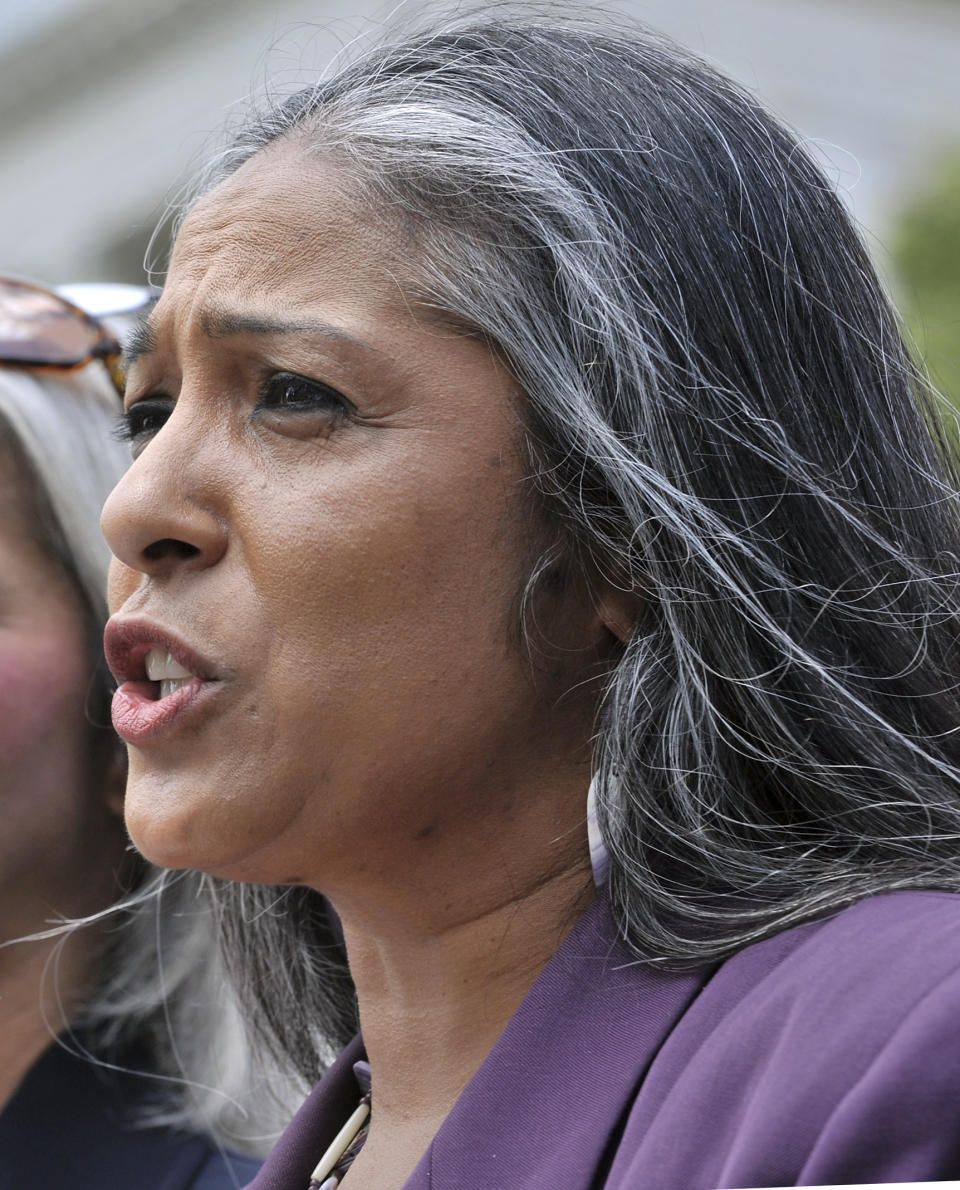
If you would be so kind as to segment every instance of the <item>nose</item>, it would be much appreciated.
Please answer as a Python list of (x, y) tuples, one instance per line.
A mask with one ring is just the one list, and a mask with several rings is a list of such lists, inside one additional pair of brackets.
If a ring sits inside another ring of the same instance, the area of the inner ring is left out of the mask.
[(102, 531), (116, 559), (128, 568), (154, 578), (169, 577), (182, 570), (201, 570), (216, 564), (227, 550), (227, 534), (222, 492), (218, 491), (215, 466), (209, 466), (211, 460), (202, 459), (178, 429), (175, 412), (117, 485), (105, 503), (101, 519)]

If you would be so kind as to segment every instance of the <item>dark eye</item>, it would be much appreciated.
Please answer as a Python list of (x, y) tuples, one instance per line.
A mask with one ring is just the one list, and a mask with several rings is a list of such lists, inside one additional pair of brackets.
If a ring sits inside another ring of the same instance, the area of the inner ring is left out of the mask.
[(352, 406), (344, 396), (329, 386), (292, 373), (280, 372), (269, 376), (260, 389), (259, 408), (263, 410), (301, 412), (327, 412), (346, 417), (352, 410)]
[(132, 442), (135, 454), (164, 426), (172, 411), (172, 402), (166, 398), (150, 398), (135, 403), (119, 418), (116, 433), (121, 440)]

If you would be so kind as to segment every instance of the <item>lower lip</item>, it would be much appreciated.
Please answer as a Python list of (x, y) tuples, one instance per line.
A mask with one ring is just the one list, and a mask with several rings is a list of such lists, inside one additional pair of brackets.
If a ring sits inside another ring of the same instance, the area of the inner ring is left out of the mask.
[(138, 744), (169, 734), (195, 719), (202, 707), (221, 683), (201, 680), (195, 677), (190, 682), (163, 698), (157, 699), (152, 696), (157, 684), (145, 681), (129, 681), (122, 684), (114, 694), (111, 708), (113, 725), (119, 736), (127, 743)]

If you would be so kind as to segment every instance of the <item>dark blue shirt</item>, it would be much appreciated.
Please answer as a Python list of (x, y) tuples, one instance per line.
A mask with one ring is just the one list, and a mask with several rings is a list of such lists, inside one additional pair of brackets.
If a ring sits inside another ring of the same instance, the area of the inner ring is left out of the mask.
[(54, 1043), (35, 1064), (0, 1115), (0, 1190), (49, 1190), (55, 1186), (70, 1190), (238, 1190), (250, 1181), (261, 1163), (255, 1159), (222, 1152), (207, 1138), (173, 1130), (137, 1127), (131, 1109), (143, 1100), (146, 1081), (131, 1075), (118, 1075), (72, 1055)]

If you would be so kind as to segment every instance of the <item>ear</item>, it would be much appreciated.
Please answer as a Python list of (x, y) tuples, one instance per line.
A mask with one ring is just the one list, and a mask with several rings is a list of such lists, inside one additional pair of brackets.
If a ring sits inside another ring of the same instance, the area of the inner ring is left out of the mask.
[(636, 593), (623, 590), (605, 581), (594, 594), (594, 604), (597, 615), (604, 626), (620, 643), (626, 645), (633, 635), (642, 607), (642, 600)]
[(124, 813), (124, 804), (127, 773), (127, 759), (125, 750), (118, 743), (111, 751), (110, 758), (104, 773), (104, 795), (107, 808), (113, 814), (122, 820)]

